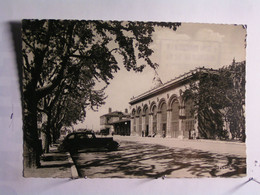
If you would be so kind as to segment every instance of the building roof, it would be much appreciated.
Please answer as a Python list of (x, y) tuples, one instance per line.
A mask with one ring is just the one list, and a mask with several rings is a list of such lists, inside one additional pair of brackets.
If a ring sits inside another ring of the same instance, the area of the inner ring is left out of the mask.
[(121, 116), (129, 116), (127, 115), (131, 116), (127, 113), (124, 113), (120, 111), (114, 111), (109, 113), (99, 116), (101, 117), (106, 116), (114, 117)]
[(165, 82), (165, 83), (143, 93), (135, 97), (131, 98), (129, 104), (132, 105), (138, 102), (142, 101), (142, 100), (157, 94), (161, 92), (170, 88), (174, 88), (179, 86), (180, 84), (185, 82), (192, 78), (194, 74), (201, 72), (203, 72), (207, 73), (212, 72), (216, 73), (217, 70), (205, 68), (204, 67), (202, 68), (197, 68), (172, 79), (169, 81)]

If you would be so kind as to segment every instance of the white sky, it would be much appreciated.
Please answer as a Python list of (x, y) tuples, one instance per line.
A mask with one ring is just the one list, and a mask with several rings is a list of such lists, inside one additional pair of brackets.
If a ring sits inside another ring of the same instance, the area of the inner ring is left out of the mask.
[[(218, 68), (231, 64), (233, 59), (237, 61), (243, 61), (246, 57), (245, 46), (246, 30), (240, 25), (209, 24), (189, 23), (183, 23), (175, 32), (169, 29), (157, 27), (153, 36), (155, 41), (151, 47), (155, 50), (152, 59), (160, 65), (157, 71), (163, 83), (176, 77), (197, 67)], [(106, 100), (106, 104), (101, 107), (97, 113), (87, 109), (87, 113), (85, 121), (75, 126), (75, 128), (91, 128), (95, 130), (100, 130), (100, 116), (107, 113), (110, 106), (113, 111), (124, 111), (126, 107), (130, 113), (128, 101), (129, 103), (131, 96), (136, 96), (150, 89), (152, 84), (151, 83), (154, 76), (154, 72), (150, 67), (146, 67), (142, 73), (127, 72), (124, 67), (120, 66), (121, 70), (115, 74), (108, 87), (105, 92), (108, 97)]]

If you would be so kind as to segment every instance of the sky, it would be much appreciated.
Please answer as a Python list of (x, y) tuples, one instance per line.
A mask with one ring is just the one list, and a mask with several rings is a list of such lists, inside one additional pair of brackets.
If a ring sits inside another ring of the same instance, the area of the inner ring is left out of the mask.
[[(242, 25), (220, 24), (182, 23), (180, 27), (175, 31), (160, 27), (156, 27), (153, 36), (154, 43), (150, 46), (154, 51), (151, 59), (160, 65), (156, 71), (163, 83), (164, 83), (180, 75), (196, 68), (201, 67), (217, 69), (231, 64), (234, 58), (237, 62), (246, 60), (246, 50), (245, 46), (246, 32)], [(153, 69), (147, 66), (142, 73), (129, 72), (124, 69), (119, 61), (120, 70), (114, 75), (114, 79), (110, 81), (110, 85), (106, 88), (105, 92), (107, 96), (106, 104), (99, 108), (97, 112), (87, 109), (85, 121), (74, 126), (74, 129), (83, 128), (89, 128), (95, 130), (95, 131), (100, 130), (100, 116), (107, 113), (109, 108), (112, 108), (112, 111), (125, 111), (126, 108), (130, 113), (130, 107), (129, 102), (131, 97), (136, 96), (152, 88), (152, 83), (155, 73)]]

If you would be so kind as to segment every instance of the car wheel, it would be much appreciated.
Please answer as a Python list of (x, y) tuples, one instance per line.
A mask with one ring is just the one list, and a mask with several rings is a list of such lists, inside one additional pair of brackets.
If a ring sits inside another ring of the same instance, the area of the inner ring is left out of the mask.
[(111, 151), (116, 151), (118, 148), (118, 144), (116, 143), (112, 143), (108, 145), (107, 149)]

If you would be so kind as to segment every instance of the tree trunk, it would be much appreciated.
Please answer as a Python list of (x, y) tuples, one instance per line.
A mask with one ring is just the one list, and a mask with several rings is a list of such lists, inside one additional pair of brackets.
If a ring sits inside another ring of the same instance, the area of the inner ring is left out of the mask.
[(50, 133), (51, 135), (50, 127), (51, 129), (50, 119), (51, 117), (49, 113), (47, 113), (47, 119), (46, 123), (47, 123), (44, 128), (44, 138), (43, 142), (44, 150), (43, 149), (44, 153), (49, 153), (49, 147), (51, 143), (51, 137)]
[(49, 147), (51, 143), (51, 133), (50, 129), (51, 127), (50, 123), (51, 117), (49, 113), (48, 115), (47, 121), (46, 132), (46, 144), (45, 142), (46, 146), (45, 144), (46, 148), (46, 153), (49, 153)]
[(42, 135), (44, 135), (43, 144), (43, 148), (44, 146), (43, 151), (45, 153), (49, 153), (49, 144), (47, 132), (46, 132)]
[(24, 156), (23, 162), (24, 168), (35, 168), (40, 166), (41, 145), (40, 141), (38, 137), (37, 118), (37, 102), (35, 96), (35, 94), (30, 91), (27, 91), (27, 93), (24, 93), (23, 116), (23, 130), (24, 140), (23, 149), (24, 147), (23, 158)]

